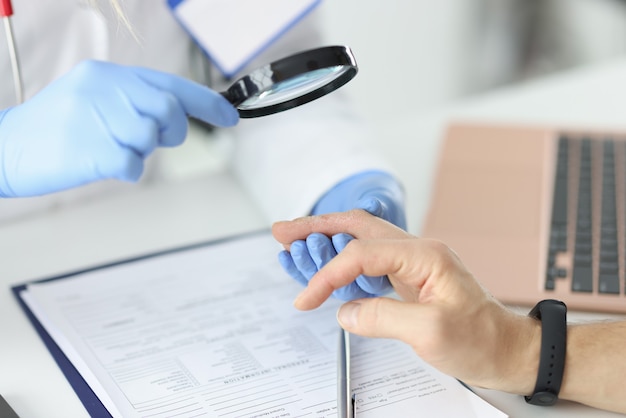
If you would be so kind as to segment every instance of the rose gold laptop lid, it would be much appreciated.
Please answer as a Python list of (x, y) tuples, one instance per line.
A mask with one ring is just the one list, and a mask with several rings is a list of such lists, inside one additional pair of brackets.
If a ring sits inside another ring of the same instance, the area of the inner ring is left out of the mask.
[[(554, 280), (553, 290), (546, 289), (546, 278), (558, 138), (564, 131), (546, 127), (522, 127), (498, 125), (453, 124), (447, 130), (442, 147), (429, 210), (422, 231), (422, 236), (440, 239), (456, 251), (473, 274), (494, 296), (505, 303), (531, 306), (541, 299), (550, 298), (561, 299), (573, 309), (613, 312), (626, 312), (626, 297), (624, 293), (624, 233), (619, 236), (620, 260), (619, 265), (620, 289), (618, 294), (599, 294), (597, 287), (591, 292), (572, 291), (573, 226), (568, 226), (568, 251), (557, 254), (556, 263), (561, 276)], [(571, 219), (575, 214), (575, 192), (568, 195), (568, 211)], [(624, 230), (624, 206), (621, 200), (618, 204), (620, 230)], [(623, 161), (619, 160), (618, 177), (624, 178)], [(569, 131), (568, 136), (581, 136), (586, 134)]]

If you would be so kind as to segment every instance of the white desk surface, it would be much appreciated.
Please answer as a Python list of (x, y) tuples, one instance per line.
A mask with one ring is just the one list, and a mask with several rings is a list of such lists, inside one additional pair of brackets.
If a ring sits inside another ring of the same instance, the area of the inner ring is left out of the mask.
[[(169, 248), (270, 226), (229, 174), (216, 174), (184, 181), (137, 189), (105, 200), (88, 202), (60, 211), (53, 211), (15, 223), (0, 225), (0, 392), (21, 417), (79, 417), (88, 414), (12, 296), (10, 286), (32, 279), (48, 277), (91, 266)], [(399, 109), (397, 117), (379, 122), (375, 128), (380, 138), (380, 149), (397, 168), (408, 192), (409, 226), (411, 232), (419, 232), (420, 221), (425, 214), (439, 140), (447, 121), (455, 119), (626, 129), (626, 112), (623, 105), (626, 94), (626, 60), (562, 75), (478, 97), (425, 114)], [(479, 394), (512, 417), (602, 417), (621, 416), (567, 402), (548, 408), (529, 406), (518, 396), (478, 389)], [(598, 315), (574, 313), (569, 316), (577, 319), (598, 318)]]

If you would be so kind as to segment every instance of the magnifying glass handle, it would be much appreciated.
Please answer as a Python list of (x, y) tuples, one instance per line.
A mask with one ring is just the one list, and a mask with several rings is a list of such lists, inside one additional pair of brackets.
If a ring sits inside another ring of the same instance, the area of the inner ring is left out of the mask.
[(236, 107), (245, 101), (247, 97), (242, 92), (241, 88), (242, 81), (240, 80), (237, 84), (232, 86), (226, 91), (220, 92), (221, 95), (229, 101), (232, 105)]
[(233, 101), (228, 91), (224, 91), (219, 93), (232, 104), (233, 104), (234, 106)]

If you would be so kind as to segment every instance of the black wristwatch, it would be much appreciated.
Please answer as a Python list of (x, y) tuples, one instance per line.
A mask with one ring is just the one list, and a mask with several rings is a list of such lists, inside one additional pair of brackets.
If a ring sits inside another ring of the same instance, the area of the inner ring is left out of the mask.
[(542, 324), (540, 359), (538, 373), (535, 388), (531, 396), (525, 396), (526, 402), (536, 405), (547, 406), (555, 404), (558, 399), (565, 364), (566, 344), (567, 339), (566, 306), (562, 301), (548, 299), (539, 302), (529, 313), (530, 317), (540, 320)]

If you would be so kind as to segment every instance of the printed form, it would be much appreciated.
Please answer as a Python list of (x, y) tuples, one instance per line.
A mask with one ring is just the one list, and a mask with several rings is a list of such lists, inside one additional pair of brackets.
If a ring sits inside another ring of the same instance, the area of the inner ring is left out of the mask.
[[(337, 354), (339, 329), (334, 316), (340, 303), (332, 299), (313, 312), (299, 312), (291, 304), (301, 288), (283, 272), (275, 258), (279, 247), (268, 232), (105, 267), (61, 279), (29, 285), (22, 297), (114, 417), (223, 417), (227, 418), (304, 417), (337, 417)], [(421, 416), (434, 417), (501, 417), (505, 415), (480, 399), (457, 381), (428, 366), (407, 346), (397, 341), (360, 338), (351, 338), (352, 362), (352, 389), (357, 417)]]

